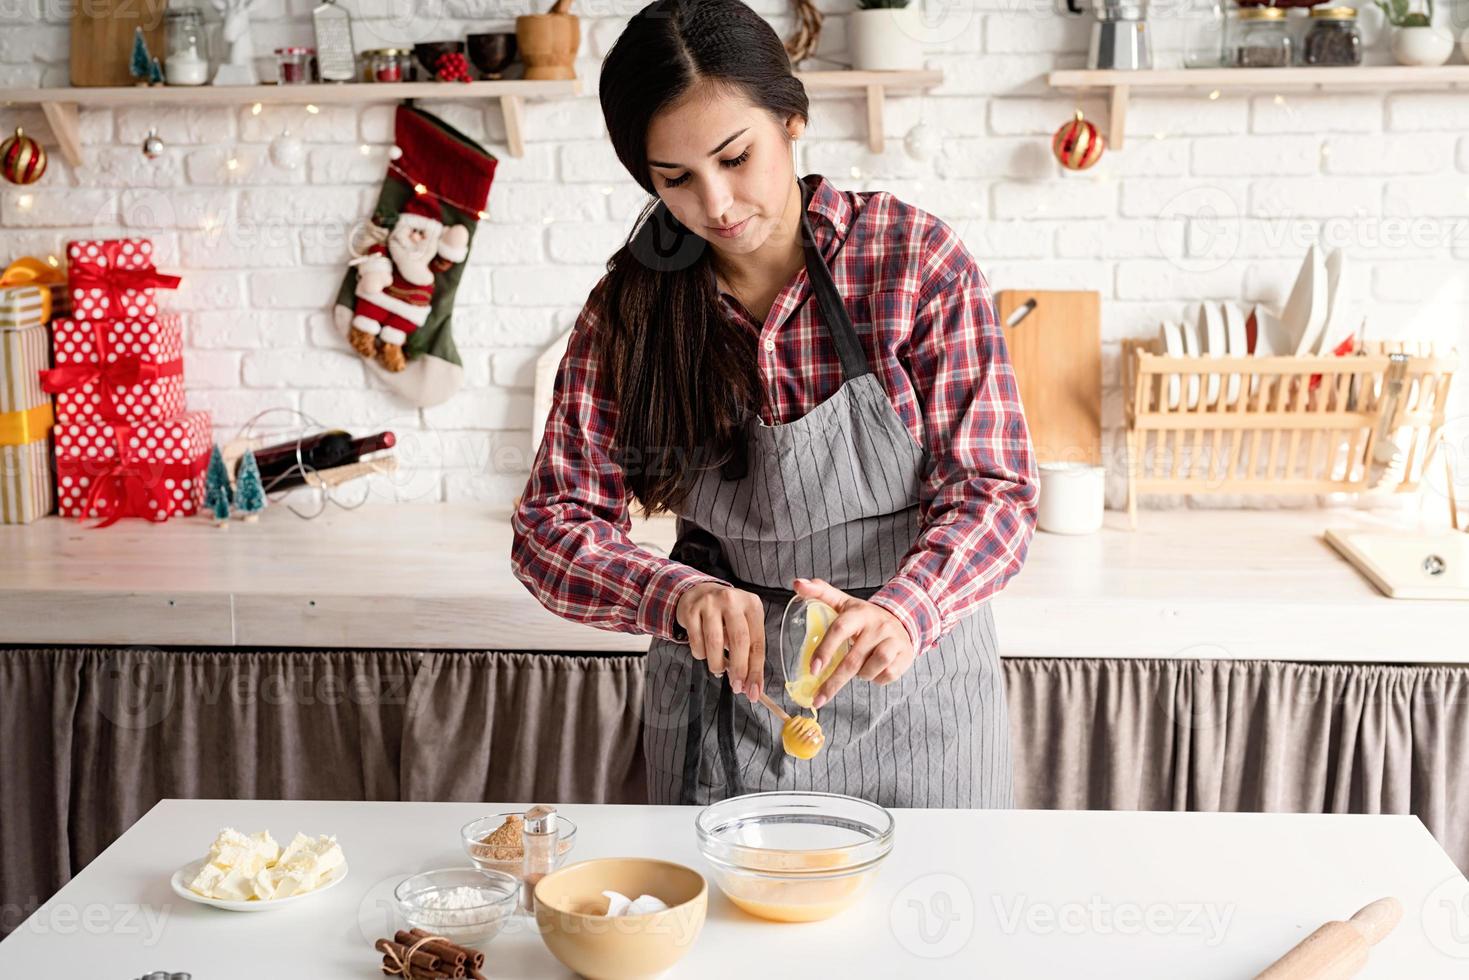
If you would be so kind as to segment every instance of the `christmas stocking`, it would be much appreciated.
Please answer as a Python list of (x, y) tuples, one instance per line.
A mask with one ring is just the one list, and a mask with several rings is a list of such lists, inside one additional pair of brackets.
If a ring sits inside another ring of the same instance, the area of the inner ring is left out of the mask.
[(486, 205), (498, 160), (481, 146), (432, 115), (406, 106), (398, 107), (395, 122), (395, 136), (386, 177), (372, 218), (353, 233), (351, 265), (337, 297), (333, 318), (338, 330), (394, 391), (417, 406), (429, 406), (445, 401), (462, 385), (463, 371), (451, 331), (453, 302), (474, 231)]

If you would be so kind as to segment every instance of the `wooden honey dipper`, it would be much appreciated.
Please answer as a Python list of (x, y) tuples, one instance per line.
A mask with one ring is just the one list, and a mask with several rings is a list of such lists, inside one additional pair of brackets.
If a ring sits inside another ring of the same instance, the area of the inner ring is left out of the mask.
[(1387, 897), (1373, 902), (1359, 910), (1348, 921), (1328, 921), (1257, 976), (1255, 980), (1343, 980), (1355, 975), (1366, 963), (1371, 948), (1393, 930), (1402, 918), (1403, 909), (1397, 898)]

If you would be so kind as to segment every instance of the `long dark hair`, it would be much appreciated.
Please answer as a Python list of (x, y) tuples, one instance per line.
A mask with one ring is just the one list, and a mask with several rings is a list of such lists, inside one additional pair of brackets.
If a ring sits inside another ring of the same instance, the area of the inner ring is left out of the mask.
[(644, 208), (627, 242), (610, 258), (599, 302), (602, 328), (596, 344), (602, 367), (610, 376), (619, 414), (612, 445), (630, 492), (649, 513), (673, 508), (684, 500), (693, 468), (723, 464), (733, 452), (745, 418), (764, 401), (754, 337), (725, 316), (715, 284), (708, 242), (682, 224), (657, 197), (648, 162), (646, 139), (651, 120), (698, 83), (714, 83), (740, 93), (784, 122), (792, 113), (807, 119), (808, 99), (803, 84), (794, 77), (785, 48), (771, 26), (741, 0), (656, 0), (636, 13), (605, 58), (599, 81), (601, 106), (614, 149), (630, 175), (656, 199)]

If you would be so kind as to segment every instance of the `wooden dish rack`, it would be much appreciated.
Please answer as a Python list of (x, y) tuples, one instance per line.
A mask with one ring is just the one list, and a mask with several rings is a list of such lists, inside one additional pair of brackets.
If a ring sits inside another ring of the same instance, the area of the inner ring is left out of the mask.
[[(1457, 355), (1426, 344), (1383, 342), (1368, 344), (1360, 356), (1174, 357), (1162, 355), (1158, 341), (1123, 341), (1123, 360), (1129, 520), (1136, 527), (1137, 498), (1144, 494), (1274, 494), (1417, 490), (1440, 438)], [(1383, 385), (1394, 354), (1407, 355), (1401, 395), (1392, 409)], [(1388, 469), (1372, 466), (1379, 430), (1392, 434), (1392, 443), (1403, 451)]]

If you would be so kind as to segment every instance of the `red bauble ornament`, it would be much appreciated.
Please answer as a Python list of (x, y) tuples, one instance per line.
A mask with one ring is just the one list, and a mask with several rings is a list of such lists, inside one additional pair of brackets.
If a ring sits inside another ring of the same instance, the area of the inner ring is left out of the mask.
[(45, 172), (48, 160), (44, 147), (37, 140), (25, 135), (21, 128), (17, 128), (12, 136), (0, 143), (0, 176), (13, 183), (23, 185), (35, 183)]
[(1074, 119), (1062, 125), (1055, 133), (1052, 143), (1053, 153), (1064, 168), (1071, 170), (1084, 170), (1094, 165), (1102, 157), (1105, 142), (1097, 127), (1084, 119), (1083, 113), (1078, 109)]

